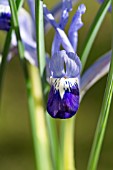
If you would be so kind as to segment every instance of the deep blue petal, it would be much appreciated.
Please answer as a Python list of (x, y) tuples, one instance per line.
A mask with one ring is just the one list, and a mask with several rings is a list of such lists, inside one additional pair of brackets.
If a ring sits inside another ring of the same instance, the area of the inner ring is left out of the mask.
[(48, 97), (47, 110), (50, 115), (54, 118), (58, 118), (62, 119), (71, 118), (77, 111), (79, 107), (79, 88), (77, 83), (76, 83), (71, 87), (70, 91), (69, 89), (65, 90), (65, 92), (63, 96), (63, 99), (61, 96), (59, 90), (56, 90), (54, 85), (51, 86), (51, 89)]
[(7, 5), (1, 5), (0, 3), (0, 30), (2, 30), (9, 31), (11, 24), (11, 16), (10, 7)]

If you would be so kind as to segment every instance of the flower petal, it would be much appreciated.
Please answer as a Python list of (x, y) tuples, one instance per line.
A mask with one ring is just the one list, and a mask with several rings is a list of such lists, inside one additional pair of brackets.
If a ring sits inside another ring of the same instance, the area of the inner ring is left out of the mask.
[(33, 33), (33, 37), (36, 41), (36, 36), (35, 23), (35, 0), (27, 0), (28, 2), (28, 4), (29, 6), (32, 19), (32, 25)]
[(67, 53), (68, 58), (67, 56), (67, 58), (65, 57), (66, 71), (66, 77), (72, 77), (70, 78), (80, 76), (81, 66), (81, 62), (78, 56), (77, 55), (77, 54), (71, 52)]
[(78, 31), (83, 25), (83, 23), (81, 19), (83, 13), (84, 15), (86, 8), (84, 4), (81, 4), (78, 8), (78, 9), (72, 20), (68, 34), (69, 38), (70, 41), (72, 45), (76, 52), (77, 47), (78, 37)]
[(81, 67), (81, 63), (79, 58), (78, 57), (75, 53), (69, 52), (69, 53), (64, 50), (60, 51), (59, 51), (54, 54), (49, 61), (49, 68), (50, 72), (49, 70), (51, 76), (55, 78), (67, 77), (70, 78), (76, 77), (80, 76)]
[[(33, 0), (27, 0), (28, 2), (28, 3), (30, 10), (33, 22), (35, 23), (35, 1)], [(35, 24), (34, 25), (35, 27)]]
[(60, 79), (53, 79), (52, 85), (51, 88), (48, 99), (47, 108), (48, 113), (54, 118), (57, 118), (64, 119), (72, 117), (77, 111), (79, 107), (79, 90), (77, 82), (76, 84), (76, 79), (73, 78), (69, 79), (62, 78)]
[(5, 5), (9, 5), (9, 4), (8, 0), (0, 0), (0, 4)]
[[(33, 32), (32, 21), (31, 17), (27, 11), (22, 8), (19, 11), (19, 20), (20, 32), (22, 39), (22, 41), (24, 45), (25, 51), (25, 58), (32, 64), (36, 66), (37, 66), (37, 62), (36, 47), (36, 43), (34, 39), (33, 38)], [(18, 45), (17, 44), (16, 38), (14, 32), (12, 35), (12, 45), (14, 46)]]
[(50, 63), (49, 67), (51, 74), (52, 77), (57, 78), (59, 77), (60, 78), (64, 76), (65, 76), (64, 65), (64, 58), (68, 56), (67, 55), (65, 51), (64, 50), (56, 52), (52, 57), (51, 56)]
[(68, 38), (65, 33), (59, 26), (56, 22), (53, 16), (48, 10), (45, 4), (43, 5), (44, 15), (44, 16), (51, 24), (59, 35), (59, 36), (61, 40), (62, 45), (67, 52), (74, 52), (74, 50)]
[[(71, 11), (72, 7), (72, 2), (69, 0), (70, 1), (66, 0), (63, 0), (62, 11), (61, 17), (60, 21), (59, 26), (63, 31), (67, 23), (69, 15), (69, 11)], [(51, 53), (52, 55), (56, 52), (60, 50), (61, 40), (57, 32), (56, 35), (55, 34), (54, 39), (52, 45), (52, 52)]]
[(81, 89), (80, 87), (81, 93), (81, 99), (90, 87), (91, 87), (100, 79), (106, 74), (108, 73), (110, 64), (111, 57), (112, 51), (110, 51), (108, 52), (99, 58), (93, 65), (88, 68), (81, 78), (81, 86), (80, 84)]
[[(59, 18), (61, 14), (62, 4), (62, 2), (58, 2), (60, 3), (57, 3), (55, 7), (52, 8), (51, 12), (52, 14), (55, 18)], [(45, 21), (45, 33), (47, 33), (50, 29), (52, 26), (51, 27), (50, 23), (45, 20), (44, 23)], [(72, 0), (73, 7), (77, 2), (78, 0)]]

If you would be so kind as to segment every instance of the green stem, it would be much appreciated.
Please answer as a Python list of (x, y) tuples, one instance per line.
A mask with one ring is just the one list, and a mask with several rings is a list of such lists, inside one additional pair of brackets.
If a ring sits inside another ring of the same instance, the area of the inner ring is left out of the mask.
[(1, 99), (2, 91), (3, 79), (5, 68), (7, 62), (7, 58), (10, 46), (12, 31), (12, 29), (10, 29), (10, 30), (7, 34), (5, 43), (2, 55), (1, 63), (0, 64), (0, 105), (1, 103)]
[[(30, 65), (29, 66), (29, 71), (30, 79), (32, 87), (32, 95), (34, 99), (35, 110), (34, 113), (34, 120), (31, 122), (34, 123), (36, 127), (35, 128), (35, 132), (34, 136), (36, 136), (36, 148), (35, 148), (37, 151), (37, 166), (39, 170), (42, 170), (46, 168), (48, 170), (52, 170), (51, 160), (50, 155), (48, 136), (47, 131), (45, 119), (45, 113), (43, 105), (42, 96), (41, 88), (41, 84), (39, 76), (38, 77), (39, 73), (38, 70), (34, 67)], [(32, 118), (33, 114), (31, 111), (31, 120)], [(37, 84), (38, 81), (38, 86)], [(33, 127), (33, 124), (32, 125)]]
[[(37, 47), (37, 51), (38, 63), (41, 80), (42, 89), (43, 99), (44, 100), (46, 98), (44, 92), (44, 91), (46, 84), (46, 76), (44, 71), (45, 69), (45, 54), (44, 37), (44, 32), (43, 15), (43, 1), (39, 0), (35, 0), (35, 10), (36, 26), (36, 35)], [(58, 146), (59, 146), (58, 143), (58, 136), (56, 128), (56, 123), (52, 118), (51, 119), (49, 115), (46, 116), (48, 128), (48, 132), (50, 140), (52, 156), (53, 160), (54, 168), (57, 170), (58, 170), (59, 162), (59, 158), (57, 158), (61, 156), (58, 156), (59, 149)], [(47, 112), (46, 113), (47, 115)]]
[[(5, 42), (3, 51), (2, 56), (1, 62), (0, 65), (0, 102), (1, 102), (2, 88), (3, 83), (3, 79), (5, 68), (7, 62), (7, 58), (10, 46), (11, 41), (12, 29), (11, 27), (10, 30), (7, 34)], [(17, 12), (21, 6), (23, 2), (23, 0), (18, 0), (16, 4), (17, 6)]]
[(45, 82), (46, 76), (44, 75), (45, 65), (46, 61), (45, 63), (45, 52), (44, 37), (44, 30), (43, 15), (43, 1), (41, 0), (35, 0), (35, 9), (36, 25), (36, 36), (37, 48), (37, 52), (38, 62), (39, 70), (41, 78), (42, 87), (44, 87), (41, 89), (44, 89)]
[(47, 115), (47, 121), (49, 134), (51, 147), (52, 155), (52, 156), (54, 167), (55, 170), (62, 170), (62, 163), (61, 150), (60, 143), (58, 139), (58, 136), (56, 126), (56, 119), (51, 118), (48, 113), (46, 113)]
[(74, 155), (74, 128), (75, 122), (74, 124), (75, 120), (75, 117), (65, 120), (63, 121), (66, 121), (62, 123), (64, 123), (63, 128), (64, 129), (63, 132), (65, 134), (61, 134), (63, 135), (62, 145), (63, 149), (63, 166), (64, 170), (70, 169), (71, 170), (75, 170), (75, 166)]
[[(96, 130), (94, 139), (92, 147), (90, 156), (88, 164), (87, 170), (96, 170), (97, 168), (97, 166), (99, 158), (102, 145), (103, 141), (106, 128), (108, 118), (109, 114), (109, 113), (111, 102), (113, 91), (113, 30), (112, 33), (112, 56), (111, 61), (110, 68), (107, 80), (105, 92), (102, 105), (99, 119)], [(112, 31), (113, 29), (113, 9), (112, 11)], [(113, 0), (112, 3), (113, 5)]]

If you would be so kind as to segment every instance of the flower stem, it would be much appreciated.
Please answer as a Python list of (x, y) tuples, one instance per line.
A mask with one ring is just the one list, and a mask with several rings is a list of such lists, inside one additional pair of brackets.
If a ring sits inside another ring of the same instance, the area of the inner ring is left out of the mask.
[[(113, 93), (113, 9), (112, 12), (112, 18), (111, 16), (112, 20), (112, 55), (110, 67), (108, 76), (107, 80), (106, 87), (105, 91), (102, 105), (99, 119), (96, 130), (94, 139), (91, 152), (88, 164), (87, 170), (96, 170), (97, 168), (97, 166), (99, 158), (102, 145), (103, 141), (108, 119), (109, 113), (111, 102), (112, 97)], [(113, 0), (112, 3), (113, 5)]]
[(74, 127), (75, 117), (72, 118), (64, 120), (62, 129), (63, 129), (63, 134), (62, 132), (63, 137), (62, 141), (63, 143), (62, 142), (63, 152), (63, 166), (64, 170), (68, 169), (73, 170), (75, 170), (75, 166), (74, 155)]
[[(52, 170), (52, 168), (50, 156), (49, 144), (47, 130), (45, 119), (45, 113), (43, 105), (42, 97), (41, 84), (40, 79), (38, 75), (39, 75), (39, 71), (34, 67), (30, 65), (29, 64), (28, 70), (29, 68), (30, 82), (31, 80), (32, 90), (32, 95), (34, 99), (35, 110), (34, 112), (34, 120), (31, 122), (35, 124), (35, 132), (34, 136), (36, 137), (36, 148), (35, 148), (37, 151), (37, 166), (39, 170), (42, 170), (46, 168), (48, 170)], [(33, 114), (31, 111), (31, 120), (33, 116), (32, 114)]]
[(44, 85), (45, 85), (46, 78), (44, 74), (46, 73), (44, 73), (45, 67), (45, 51), (44, 36), (44, 30), (43, 15), (43, 1), (41, 0), (35, 0), (35, 11), (36, 27), (36, 35), (37, 49), (37, 53), (38, 61), (39, 71), (41, 78), (42, 89), (44, 89)]

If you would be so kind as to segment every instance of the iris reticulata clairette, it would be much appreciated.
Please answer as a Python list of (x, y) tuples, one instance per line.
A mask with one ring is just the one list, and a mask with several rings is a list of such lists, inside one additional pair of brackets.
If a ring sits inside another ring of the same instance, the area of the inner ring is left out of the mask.
[(78, 110), (79, 104), (79, 91), (80, 85), (79, 87), (80, 75), (80, 61), (77, 55), (71, 52), (67, 53), (65, 52), (67, 51), (61, 50), (63, 51), (56, 52), (52, 57), (50, 61), (51, 74), (50, 79), (51, 87), (50, 92), (48, 97), (47, 110), (50, 115), (55, 118), (59, 118), (63, 119), (72, 117), (76, 112)]
[[(82, 14), (84, 13), (86, 9), (84, 5), (83, 4), (79, 6), (77, 11), (72, 20), (68, 33), (68, 38), (66, 35), (64, 31), (65, 26), (68, 20), (68, 14), (72, 7), (71, 1), (64, 0), (62, 6), (62, 12), (61, 19), (59, 24), (57, 24), (53, 16), (52, 15), (44, 5), (44, 16), (46, 16), (46, 18), (52, 25), (55, 29), (56, 30), (56, 34), (53, 41), (52, 48), (52, 53), (51, 58), (48, 58), (47, 63), (47, 71), (50, 78), (50, 82), (51, 86), (49, 96), (48, 94), (47, 110), (50, 115), (54, 118), (58, 118), (62, 119), (71, 118), (77, 111), (79, 107), (80, 92), (80, 79), (81, 63), (79, 58), (76, 53), (77, 44), (78, 38), (78, 31), (83, 25), (81, 18)], [(65, 50), (60, 50), (60, 46), (61, 44), (64, 49)]]

